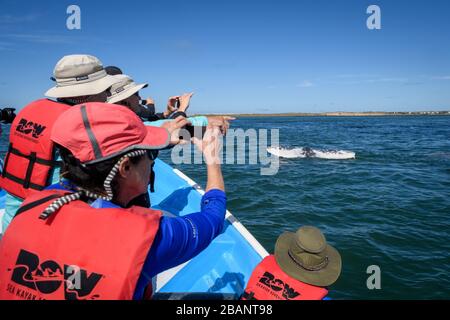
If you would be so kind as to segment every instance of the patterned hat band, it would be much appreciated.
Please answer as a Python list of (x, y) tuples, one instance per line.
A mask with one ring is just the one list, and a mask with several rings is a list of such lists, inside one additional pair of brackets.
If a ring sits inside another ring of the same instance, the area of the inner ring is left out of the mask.
[(102, 69), (98, 71), (87, 75), (69, 78), (55, 78), (56, 83), (59, 87), (70, 86), (96, 81), (103, 78), (107, 76), (106, 70)]
[(323, 269), (328, 265), (329, 261), (329, 257), (327, 256), (323, 257), (323, 259), (318, 264), (314, 265), (310, 265), (306, 266), (303, 262), (296, 258), (298, 257), (288, 249), (288, 254), (292, 261), (300, 267), (308, 271), (319, 271)]
[(44, 220), (54, 213), (60, 210), (62, 206), (63, 206), (73, 201), (80, 200), (83, 195), (91, 199), (101, 199), (107, 201), (111, 201), (114, 196), (111, 184), (112, 181), (117, 174), (119, 170), (121, 164), (128, 158), (143, 156), (147, 153), (145, 150), (137, 150), (130, 152), (121, 157), (111, 170), (107, 176), (105, 180), (103, 185), (106, 192), (107, 196), (101, 195), (85, 189), (79, 187), (75, 187), (76, 192), (61, 197), (52, 202), (41, 214), (39, 218)]

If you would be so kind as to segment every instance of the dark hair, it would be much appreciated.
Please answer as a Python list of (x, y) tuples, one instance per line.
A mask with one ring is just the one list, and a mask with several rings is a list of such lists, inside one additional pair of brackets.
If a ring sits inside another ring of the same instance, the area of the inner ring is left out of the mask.
[[(61, 175), (79, 187), (97, 194), (103, 195), (106, 193), (103, 185), (106, 178), (114, 166), (120, 159), (123, 155), (91, 165), (84, 165), (67, 149), (59, 145), (56, 145), (62, 159), (63, 165), (61, 169)], [(116, 197), (118, 189), (117, 179), (115, 177), (111, 183), (113, 193)], [(132, 164), (138, 164), (144, 156), (139, 156), (137, 157), (131, 157), (130, 160)]]
[(111, 89), (109, 88), (97, 94), (84, 96), (72, 97), (63, 98), (59, 98), (55, 99), (59, 102), (72, 106), (85, 103), (94, 102), (107, 102), (107, 99), (110, 94), (109, 90)]
[(110, 75), (118, 75), (123, 74), (122, 70), (119, 68), (115, 66), (108, 66), (104, 68), (107, 74)]
[(140, 98), (139, 91), (124, 99), (114, 103), (115, 104), (124, 106), (128, 108), (134, 112), (130, 103), (128, 100), (130, 98), (134, 96), (138, 96), (137, 97), (140, 101)]

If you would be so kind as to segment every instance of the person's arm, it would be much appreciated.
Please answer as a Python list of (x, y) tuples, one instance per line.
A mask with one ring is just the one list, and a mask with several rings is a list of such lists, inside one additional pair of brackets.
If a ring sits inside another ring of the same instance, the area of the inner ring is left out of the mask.
[(134, 297), (138, 299), (142, 298), (145, 289), (153, 277), (162, 272), (190, 260), (206, 248), (217, 235), (222, 231), (226, 209), (226, 197), (224, 192), (219, 190), (211, 190), (202, 197), (201, 204), (201, 212), (190, 214), (183, 217), (162, 217), (160, 221), (160, 226), (143, 267), (136, 289)]
[(188, 117), (186, 113), (182, 111), (176, 111), (170, 115), (169, 118), (170, 119), (175, 119), (179, 117), (183, 117), (186, 118)]
[(159, 229), (150, 250), (143, 268), (136, 292), (137, 296), (140, 296), (141, 292), (152, 277), (161, 272), (183, 263), (191, 259), (207, 247), (215, 237), (219, 235), (223, 227), (226, 210), (226, 196), (224, 190), (224, 183), (221, 171), (219, 154), (220, 150), (220, 143), (219, 138), (220, 132), (218, 128), (214, 127), (207, 130), (202, 141), (193, 137), (193, 142), (203, 154), (207, 165), (207, 185), (206, 192), (202, 198), (201, 203), (201, 212), (174, 218), (165, 217), (161, 218)]
[(207, 183), (206, 192), (201, 201), (201, 212), (189, 215), (179, 218), (164, 218), (161, 220), (159, 232), (150, 252), (149, 259), (153, 259), (158, 266), (152, 265), (152, 270), (156, 270), (160, 272), (189, 260), (195, 256), (207, 246), (221, 231), (226, 210), (226, 200), (224, 183), (221, 170), (219, 152), (220, 152), (219, 129), (215, 127), (207, 130), (204, 137), (201, 141), (195, 138), (192, 139), (198, 149), (203, 153), (207, 168)]
[[(204, 126), (204, 127), (208, 126), (208, 118), (204, 116), (193, 116), (195, 117), (191, 117), (187, 118), (187, 121), (191, 123), (192, 126)], [(146, 121), (145, 120), (144, 125), (149, 126), (161, 127), (163, 124), (172, 121), (176, 120), (174, 119), (160, 119), (162, 120), (152, 121)]]
[(159, 230), (156, 236), (144, 267), (147, 277), (150, 278), (161, 272), (183, 263), (191, 259), (207, 247), (217, 235), (219, 235), (222, 229), (226, 210), (226, 197), (224, 192), (220, 190), (211, 190), (203, 196), (201, 204), (201, 211), (181, 217), (165, 217), (161, 218)]
[(165, 117), (164, 113), (160, 112), (159, 113), (155, 113), (155, 116), (158, 118), (154, 120), (151, 121), (164, 120), (165, 118)]
[[(194, 116), (186, 118), (190, 122), (192, 126), (196, 126), (205, 127), (209, 125), (220, 126), (223, 133), (226, 133), (230, 125), (230, 121), (235, 120), (235, 117), (223, 116)], [(162, 119), (155, 121), (145, 121), (144, 124), (150, 126), (154, 126), (158, 127), (162, 126), (166, 122), (172, 121), (175, 119)]]
[(237, 119), (235, 117), (227, 116), (209, 116), (207, 117), (208, 123), (209, 125), (216, 126), (220, 127), (221, 132), (225, 135), (227, 132), (230, 126), (230, 121)]

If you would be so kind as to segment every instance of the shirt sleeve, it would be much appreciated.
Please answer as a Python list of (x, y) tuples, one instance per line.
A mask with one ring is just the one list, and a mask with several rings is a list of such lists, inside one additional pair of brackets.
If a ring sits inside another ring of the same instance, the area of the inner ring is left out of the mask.
[[(190, 123), (191, 121), (192, 126), (207, 126), (208, 124), (208, 118), (205, 116), (197, 116), (193, 117), (188, 117), (187, 119)], [(147, 126), (150, 126), (161, 127), (164, 123), (169, 121), (173, 121), (173, 119), (163, 119), (165, 120), (150, 121), (146, 121), (143, 123)]]
[(223, 227), (226, 209), (226, 196), (224, 192), (220, 190), (215, 189), (209, 191), (202, 197), (201, 204), (201, 211), (181, 217), (161, 217), (159, 229), (150, 250), (143, 268), (136, 292), (139, 297), (142, 291), (153, 277), (159, 273), (181, 264), (193, 258), (208, 246), (212, 241), (216, 237), (221, 233)]

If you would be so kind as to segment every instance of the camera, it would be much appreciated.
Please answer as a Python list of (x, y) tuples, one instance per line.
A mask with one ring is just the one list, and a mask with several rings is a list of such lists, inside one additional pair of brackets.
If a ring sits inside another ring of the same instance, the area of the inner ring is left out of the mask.
[(13, 122), (16, 116), (14, 108), (3, 108), (5, 109), (0, 109), (0, 122), (7, 124), (9, 124)]
[(185, 127), (180, 130), (184, 131), (179, 137), (180, 139), (191, 138), (195, 137), (201, 140), (203, 137), (207, 129), (207, 127), (203, 127), (188, 125), (185, 126)]

